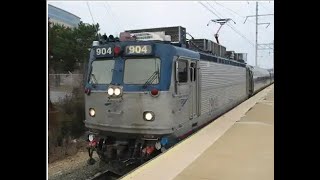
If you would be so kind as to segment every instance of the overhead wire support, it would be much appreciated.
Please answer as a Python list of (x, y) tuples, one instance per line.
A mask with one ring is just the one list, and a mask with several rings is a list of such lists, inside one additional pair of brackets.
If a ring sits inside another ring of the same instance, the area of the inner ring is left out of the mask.
[(244, 22), (244, 25), (245, 23), (249, 16), (250, 17), (263, 16), (270, 16), (275, 14), (263, 14), (261, 15), (254, 15), (246, 16), (246, 18)]
[(274, 46), (274, 43), (266, 43), (262, 44), (258, 44), (258, 50), (272, 50)]
[[(227, 23), (228, 26), (243, 38), (250, 43), (250, 45), (254, 46), (254, 44), (249, 40), (247, 39), (249, 38), (247, 38), (234, 27)], [(213, 14), (219, 18), (221, 17), (218, 15), (205, 5), (203, 3), (198, 1), (199, 5), (200, 4), (209, 11)]]
[(266, 27), (267, 29), (270, 24), (271, 23), (269, 23), (258, 23), (258, 25), (268, 24)]
[(235, 25), (237, 23), (230, 18), (226, 18), (228, 19), (213, 19), (208, 22), (207, 26), (209, 26), (210, 22), (212, 22), (219, 23), (220, 25), (219, 29), (217, 31), (214, 35), (215, 38), (218, 44), (220, 44), (218, 39), (219, 35), (220, 34), (218, 34), (223, 25), (227, 23), (227, 22), (231, 20), (232, 21), (233, 21)]
[(258, 2), (256, 2), (256, 15), (254, 15), (246, 16), (246, 18), (244, 22), (245, 23), (248, 18), (251, 17), (255, 17), (256, 19), (256, 39), (255, 54), (255, 65), (258, 66), (258, 25), (267, 24), (269, 25), (266, 28), (271, 24), (269, 23), (270, 24), (266, 23), (258, 23), (258, 17), (261, 16), (270, 16), (275, 14), (260, 14), (259, 16), (258, 11)]
[[(216, 4), (220, 6), (233, 13), (233, 15), (235, 15), (240, 16), (238, 17), (245, 19), (243, 18), (247, 18), (245, 16), (241, 15), (238, 13), (229, 8), (228, 8), (221, 4), (216, 1), (214, 1)], [(248, 21), (249, 22), (253, 24), (255, 24), (255, 22), (249, 19), (247, 19)], [(264, 31), (266, 30), (264, 29), (263, 29)]]

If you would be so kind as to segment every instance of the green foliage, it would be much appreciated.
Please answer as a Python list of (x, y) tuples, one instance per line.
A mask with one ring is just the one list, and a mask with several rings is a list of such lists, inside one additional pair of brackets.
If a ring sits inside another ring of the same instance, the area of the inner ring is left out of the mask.
[(81, 91), (81, 88), (74, 88), (73, 92), (71, 96), (68, 96), (58, 104), (56, 106), (59, 112), (59, 116), (61, 124), (61, 134), (62, 138), (70, 137), (75, 138), (77, 138), (82, 135), (85, 131), (85, 127), (83, 121), (85, 119), (84, 98), (83, 91)]
[(89, 52), (88, 48), (90, 48), (93, 40), (97, 40), (98, 38), (96, 34), (97, 29), (99, 32), (99, 24), (93, 25), (85, 24), (80, 22), (77, 28), (69, 28), (62, 25), (56, 24), (49, 26), (48, 34), (49, 58), (48, 56), (49, 62), (49, 68), (52, 69), (56, 73), (64, 73), (69, 71), (73, 71), (77, 66), (77, 63), (83, 63), (87, 61), (89, 56)]
[[(55, 109), (58, 110), (54, 113), (49, 113), (49, 119), (51, 119), (49, 127), (48, 135), (48, 148), (49, 162), (52, 162), (58, 159), (64, 158), (66, 155), (75, 154), (78, 148), (81, 148), (81, 143), (85, 145), (84, 141), (80, 140), (78, 138), (85, 133), (85, 127), (83, 121), (85, 119), (84, 98), (82, 88), (74, 88), (71, 96), (68, 96), (61, 101), (57, 104), (55, 104)], [(70, 141), (77, 138), (80, 144), (76, 144)]]

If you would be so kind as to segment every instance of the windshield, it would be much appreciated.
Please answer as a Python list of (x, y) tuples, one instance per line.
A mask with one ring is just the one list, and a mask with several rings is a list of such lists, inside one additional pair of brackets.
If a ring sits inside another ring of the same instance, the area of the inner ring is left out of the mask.
[(89, 83), (94, 84), (108, 84), (111, 82), (112, 78), (112, 74), (113, 74), (112, 70), (114, 67), (115, 60), (96, 60), (92, 62), (92, 71), (91, 71)]
[(149, 58), (147, 59), (126, 59), (125, 63), (124, 78), (124, 83), (129, 84), (147, 84), (145, 83), (152, 84), (158, 84), (160, 80), (160, 59), (158, 58)]

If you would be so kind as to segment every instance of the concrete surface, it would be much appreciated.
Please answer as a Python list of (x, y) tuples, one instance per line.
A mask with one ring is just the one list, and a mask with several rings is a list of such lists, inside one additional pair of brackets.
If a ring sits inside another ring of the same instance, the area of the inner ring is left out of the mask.
[(267, 99), (257, 103), (241, 120), (237, 122), (217, 141), (198, 158), (178, 175), (173, 180), (188, 180), (197, 179), (220, 180), (270, 180), (274, 179), (274, 116), (273, 91), (265, 98)]
[(150, 179), (162, 179), (160, 180), (173, 179), (177, 180), (184, 179), (194, 179), (227, 180), (231, 179), (242, 180), (249, 180), (254, 179), (256, 180), (273, 179), (274, 174), (273, 167), (274, 157), (273, 150), (274, 146), (273, 91), (273, 84), (251, 98), (217, 119), (213, 122), (198, 132), (158, 157), (125, 176), (121, 179), (135, 179), (139, 180)]

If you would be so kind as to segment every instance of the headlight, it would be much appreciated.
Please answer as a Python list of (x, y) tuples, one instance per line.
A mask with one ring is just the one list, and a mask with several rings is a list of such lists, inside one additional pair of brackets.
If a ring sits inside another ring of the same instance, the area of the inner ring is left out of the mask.
[(144, 112), (144, 116), (143, 116), (145, 120), (150, 121), (154, 120), (155, 116), (153, 112), (149, 111), (148, 112)]
[(94, 135), (93, 134), (89, 134), (88, 138), (90, 142), (93, 141), (94, 137)]
[(113, 88), (109, 88), (108, 91), (108, 95), (111, 95), (109, 96), (113, 95), (114, 91), (114, 89)]
[(89, 115), (92, 117), (96, 116), (95, 115), (95, 110), (92, 108), (90, 108), (89, 111)]
[(121, 92), (120, 88), (115, 88), (114, 93), (117, 97), (119, 94), (120, 96)]
[(152, 115), (151, 113), (146, 113), (145, 116), (146, 120), (151, 120), (153, 116)]

